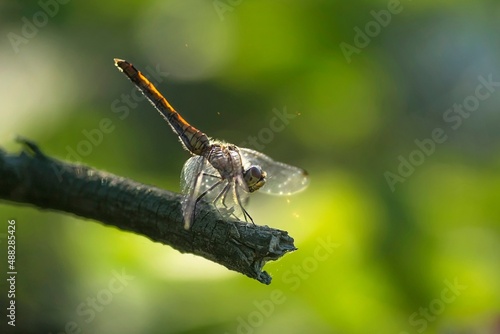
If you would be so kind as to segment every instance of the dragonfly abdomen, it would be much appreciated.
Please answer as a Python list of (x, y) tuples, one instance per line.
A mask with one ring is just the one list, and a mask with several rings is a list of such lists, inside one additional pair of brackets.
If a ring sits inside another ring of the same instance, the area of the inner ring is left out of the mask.
[(209, 148), (210, 144), (209, 138), (206, 135), (206, 134), (200, 131), (185, 121), (177, 112), (173, 111), (167, 115), (164, 115), (169, 124), (179, 137), (185, 148), (194, 154), (201, 155)]
[(192, 126), (182, 118), (182, 117), (159, 92), (153, 84), (138, 70), (130, 63), (121, 59), (114, 59), (116, 66), (135, 84), (137, 88), (141, 90), (146, 97), (169, 124), (179, 137), (185, 148), (194, 154), (200, 155), (209, 147), (209, 139), (205, 134)]

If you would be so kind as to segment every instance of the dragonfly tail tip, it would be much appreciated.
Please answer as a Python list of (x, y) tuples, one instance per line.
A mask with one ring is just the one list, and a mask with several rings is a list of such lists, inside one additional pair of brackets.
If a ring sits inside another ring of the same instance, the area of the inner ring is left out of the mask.
[(124, 62), (124, 60), (119, 58), (114, 58), (114, 62), (116, 66), (117, 65), (122, 62)]

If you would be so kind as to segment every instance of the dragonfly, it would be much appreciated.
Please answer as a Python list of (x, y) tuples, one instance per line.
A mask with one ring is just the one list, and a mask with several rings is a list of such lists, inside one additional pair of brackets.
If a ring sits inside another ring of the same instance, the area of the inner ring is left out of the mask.
[(194, 219), (194, 215), (197, 203), (202, 199), (211, 202), (224, 217), (233, 217), (253, 221), (245, 208), (250, 194), (258, 190), (263, 193), (287, 196), (303, 190), (309, 185), (308, 173), (303, 169), (275, 161), (261, 152), (213, 139), (190, 124), (177, 112), (149, 80), (129, 62), (125, 60), (114, 58), (115, 65), (142, 93), (150, 102), (170, 126), (179, 139), (183, 147), (192, 154), (183, 167), (181, 174), (181, 189), (184, 196), (182, 207), (184, 223), (184, 228), (189, 229)]

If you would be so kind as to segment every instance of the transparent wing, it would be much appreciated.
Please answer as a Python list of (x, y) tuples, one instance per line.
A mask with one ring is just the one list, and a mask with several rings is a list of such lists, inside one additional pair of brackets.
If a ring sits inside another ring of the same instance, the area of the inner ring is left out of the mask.
[(201, 156), (201, 160), (194, 160), (191, 158), (186, 162), (181, 173), (181, 187), (182, 191), (185, 195), (184, 199), (182, 203), (182, 208), (184, 220), (184, 228), (189, 229), (192, 223), (197, 199), (199, 195), (202, 183), (202, 178), (203, 174), (202, 171), (207, 163)]
[[(206, 191), (217, 182), (220, 181), (220, 174), (204, 157), (200, 156), (194, 156), (187, 160), (182, 169), (180, 183), (181, 181), (181, 190), (183, 194), (189, 194), (194, 186), (195, 180), (199, 177), (200, 173), (202, 174), (201, 179), (199, 186), (198, 192), (195, 197), (195, 199)], [(210, 196), (206, 199), (209, 200)], [(212, 175), (214, 176), (207, 176)]]
[(248, 203), (249, 194), (246, 185), (241, 176), (231, 180), (222, 180), (218, 171), (202, 156), (194, 156), (189, 159), (185, 163), (181, 173), (181, 192), (186, 195), (183, 207), (185, 221), (190, 225), (197, 199), (202, 196), (205, 201), (212, 202), (224, 216), (234, 216), (240, 219), (245, 219), (244, 212), (239, 203), (243, 205)]
[(243, 159), (243, 165), (245, 169), (252, 165), (260, 166), (267, 174), (266, 183), (259, 191), (270, 194), (279, 195), (289, 195), (303, 190), (308, 186), (309, 182), (308, 173), (303, 169), (272, 160), (271, 158), (262, 153), (246, 148), (240, 148), (240, 152)]

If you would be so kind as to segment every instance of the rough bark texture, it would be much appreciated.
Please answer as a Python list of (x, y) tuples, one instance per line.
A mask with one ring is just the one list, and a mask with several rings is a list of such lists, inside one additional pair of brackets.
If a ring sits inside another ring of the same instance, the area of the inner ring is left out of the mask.
[(146, 185), (83, 165), (67, 163), (45, 156), (34, 143), (19, 138), (26, 148), (20, 155), (11, 155), (0, 149), (0, 199), (37, 206), (43, 209), (63, 211), (94, 220), (145, 236), (154, 241), (169, 245), (181, 252), (199, 255), (266, 284), (271, 283), (271, 276), (261, 269), (267, 261), (278, 259), (286, 253), (296, 249), (288, 232), (237, 221), (225, 221), (211, 204), (198, 202), (194, 222), (190, 230), (184, 230), (181, 208), (182, 195), (170, 192)]

